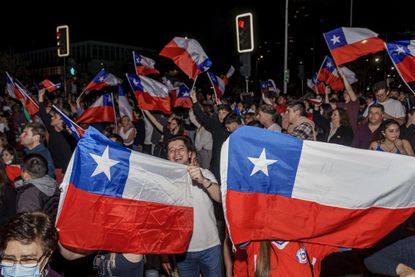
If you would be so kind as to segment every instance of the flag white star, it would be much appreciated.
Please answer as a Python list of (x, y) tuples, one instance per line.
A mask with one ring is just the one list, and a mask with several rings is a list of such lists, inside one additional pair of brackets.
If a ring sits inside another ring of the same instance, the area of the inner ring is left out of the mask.
[(248, 158), (254, 165), (254, 167), (250, 175), (251, 176), (258, 172), (258, 171), (262, 171), (266, 176), (270, 176), (268, 174), (268, 165), (270, 165), (277, 162), (279, 160), (275, 160), (267, 159), (266, 156), (265, 148), (263, 148), (259, 158), (248, 157)]
[(403, 47), (404, 46), (397, 46), (396, 51), (398, 55), (404, 53), (405, 53), (405, 51)]
[(113, 160), (109, 158), (109, 146), (107, 146), (101, 156), (94, 154), (90, 154), (91, 156), (94, 160), (97, 165), (97, 166), (91, 176), (92, 177), (97, 175), (103, 173), (105, 174), (109, 181), (111, 181), (111, 176), (110, 171), (111, 167), (119, 163), (119, 161)]
[(333, 66), (331, 62), (329, 62), (325, 65), (329, 68), (331, 68)]
[(103, 82), (104, 81), (104, 77), (102, 75), (98, 80), (100, 81), (98, 82)]
[(332, 42), (333, 45), (335, 45), (336, 43), (340, 43), (340, 36), (336, 36), (334, 33), (332, 39), (329, 40)]
[(135, 79), (133, 79), (133, 84), (136, 86), (138, 86), (139, 82)]

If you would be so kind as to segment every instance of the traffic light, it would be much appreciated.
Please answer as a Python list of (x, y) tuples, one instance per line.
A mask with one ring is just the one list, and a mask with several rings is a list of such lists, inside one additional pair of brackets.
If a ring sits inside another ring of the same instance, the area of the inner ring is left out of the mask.
[(75, 76), (76, 75), (76, 71), (75, 67), (71, 66), (73, 67), (70, 67), (69, 72), (71, 76)]
[(69, 56), (70, 51), (69, 42), (69, 29), (68, 25), (61, 25), (63, 26), (58, 26), (56, 30), (57, 42), (57, 53), (59, 57), (64, 57)]
[(239, 53), (241, 53), (252, 52), (254, 48), (254, 36), (253, 25), (253, 17), (252, 13), (245, 13), (236, 16), (236, 21), (237, 43), (237, 49)]

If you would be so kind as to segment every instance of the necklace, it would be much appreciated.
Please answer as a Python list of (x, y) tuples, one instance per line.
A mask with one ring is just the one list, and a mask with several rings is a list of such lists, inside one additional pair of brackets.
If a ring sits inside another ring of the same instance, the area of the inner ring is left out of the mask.
[(395, 152), (393, 151), (397, 148), (396, 147), (394, 143), (390, 148), (388, 145), (388, 148), (386, 143), (383, 143), (383, 149), (388, 152), (392, 152), (390, 153)]

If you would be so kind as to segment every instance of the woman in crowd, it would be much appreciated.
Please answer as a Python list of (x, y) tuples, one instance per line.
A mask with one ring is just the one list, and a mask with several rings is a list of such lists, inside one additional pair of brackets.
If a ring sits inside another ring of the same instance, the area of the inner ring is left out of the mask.
[(341, 108), (337, 108), (332, 112), (330, 128), (326, 142), (339, 144), (347, 146), (351, 146), (353, 139), (353, 131), (350, 125), (349, 119), (347, 114), (345, 110)]
[(122, 137), (123, 141), (123, 145), (131, 149), (133, 145), (135, 137), (136, 137), (137, 133), (137, 131), (130, 119), (127, 115), (124, 115), (121, 120), (121, 127), (118, 132), (118, 134)]
[(369, 149), (373, 150), (386, 152), (406, 155), (410, 156), (414, 156), (414, 152), (408, 140), (398, 138), (400, 135), (400, 127), (397, 121), (392, 119), (388, 119), (383, 122), (377, 131), (375, 135), (376, 140), (371, 142)]

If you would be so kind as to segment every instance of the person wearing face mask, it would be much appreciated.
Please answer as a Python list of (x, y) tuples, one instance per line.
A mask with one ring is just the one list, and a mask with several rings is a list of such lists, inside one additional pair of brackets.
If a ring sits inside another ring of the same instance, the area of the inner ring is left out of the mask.
[(1, 270), (1, 276), (6, 277), (59, 277), (60, 275), (53, 271), (48, 265), (50, 258), (58, 243), (58, 234), (56, 229), (46, 214), (39, 212), (33, 212), (31, 213), (23, 213), (19, 214), (4, 226), (0, 238), (0, 250), (2, 254), (0, 262)]

